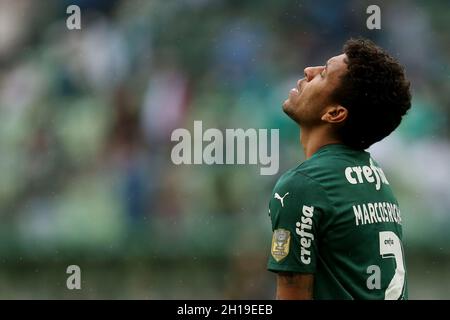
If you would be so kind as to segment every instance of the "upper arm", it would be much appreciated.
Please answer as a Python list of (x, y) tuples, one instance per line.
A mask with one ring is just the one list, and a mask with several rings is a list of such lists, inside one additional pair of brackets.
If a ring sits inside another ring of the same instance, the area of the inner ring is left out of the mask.
[(269, 206), (271, 214), (272, 230), (271, 256), (269, 256), (268, 269), (274, 272), (291, 272), (301, 274), (311, 274), (315, 273), (318, 253), (318, 245), (321, 235), (319, 231), (323, 213), (328, 209), (327, 199), (319, 185), (310, 179), (299, 174), (283, 180), (282, 183), (278, 183), (274, 189), (272, 197)]
[(309, 300), (313, 299), (313, 292), (314, 274), (308, 274), (288, 272), (281, 272), (277, 274), (277, 294), (276, 298), (280, 300)]
[(272, 236), (271, 253), (268, 264), (268, 270), (272, 271), (277, 273), (277, 299), (313, 299), (313, 292), (314, 275), (316, 271), (319, 249), (319, 244), (322, 234), (320, 229), (324, 222), (324, 213), (331, 211), (327, 196), (321, 186), (310, 178), (299, 173), (281, 180), (274, 189), (269, 207), (270, 209), (273, 235)]

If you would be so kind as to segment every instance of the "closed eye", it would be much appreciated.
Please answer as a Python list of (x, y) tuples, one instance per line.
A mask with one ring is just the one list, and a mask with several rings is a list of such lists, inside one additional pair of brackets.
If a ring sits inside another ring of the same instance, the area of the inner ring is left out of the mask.
[(324, 69), (322, 70), (320, 74), (322, 78), (324, 78), (328, 67), (328, 60), (327, 62)]

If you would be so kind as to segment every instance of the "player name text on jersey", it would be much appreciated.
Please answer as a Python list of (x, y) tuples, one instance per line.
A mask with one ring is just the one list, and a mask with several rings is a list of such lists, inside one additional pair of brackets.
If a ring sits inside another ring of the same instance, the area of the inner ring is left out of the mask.
[(397, 205), (392, 203), (386, 202), (376, 202), (372, 203), (365, 203), (361, 205), (353, 205), (353, 210), (355, 218), (355, 223), (357, 226), (361, 225), (377, 223), (386, 222), (395, 222), (401, 225), (401, 215), (400, 210)]

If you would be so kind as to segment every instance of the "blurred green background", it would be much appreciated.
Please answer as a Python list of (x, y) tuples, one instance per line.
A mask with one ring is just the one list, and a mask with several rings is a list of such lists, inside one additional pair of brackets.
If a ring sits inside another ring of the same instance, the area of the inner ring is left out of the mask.
[[(450, 299), (450, 123), (450, 5), (448, 1), (311, 1), (139, 0), (44, 0), (0, 0), (0, 299), (91, 298), (119, 299), (272, 299), (275, 295), (275, 276), (264, 269), (270, 248), (271, 232), (268, 203), (274, 183), (282, 173), (304, 160), (296, 125), (281, 112), (281, 103), (306, 66), (323, 64), (329, 57), (340, 53), (343, 42), (350, 37), (365, 36), (385, 47), (404, 64), (413, 87), (413, 108), (397, 132), (369, 149), (388, 175), (402, 208), (410, 299)], [(280, 170), (276, 176), (261, 176), (256, 165), (213, 166), (203, 165), (177, 166), (172, 164), (170, 135), (175, 128), (192, 129), (194, 120), (202, 120), (204, 128), (280, 128)], [(70, 31), (66, 27), (66, 7), (71, 4), (80, 5), (83, 29)], [(72, 264), (80, 265), (82, 273), (82, 290), (66, 289), (66, 267)], [(381, 30), (368, 30), (366, 9), (372, 3), (381, 7)]]

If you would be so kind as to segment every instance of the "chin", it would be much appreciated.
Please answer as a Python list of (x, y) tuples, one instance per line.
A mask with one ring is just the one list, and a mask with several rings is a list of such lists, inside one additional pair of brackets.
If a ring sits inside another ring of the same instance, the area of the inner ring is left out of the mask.
[(285, 113), (289, 113), (289, 110), (292, 110), (292, 107), (291, 107), (289, 99), (288, 99), (284, 101), (282, 105), (282, 108)]
[(298, 124), (300, 124), (299, 121), (299, 117), (298, 113), (299, 113), (296, 105), (292, 105), (289, 100), (288, 98), (284, 103), (283, 102), (282, 108), (285, 114), (291, 119)]
[(285, 103), (283, 105), (283, 112), (288, 116), (295, 121), (295, 113), (293, 108), (289, 104)]

